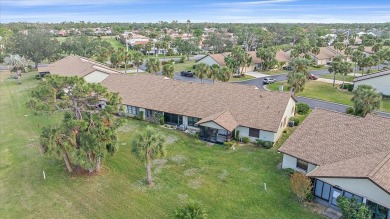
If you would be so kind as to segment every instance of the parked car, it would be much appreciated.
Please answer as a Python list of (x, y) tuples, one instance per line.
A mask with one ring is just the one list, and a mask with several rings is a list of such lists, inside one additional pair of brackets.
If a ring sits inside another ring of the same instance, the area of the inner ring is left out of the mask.
[(309, 80), (317, 80), (318, 78), (318, 77), (312, 74), (309, 75)]
[(263, 80), (263, 84), (269, 84), (277, 82), (274, 80), (276, 79), (270, 78), (264, 78)]
[(193, 77), (195, 73), (191, 71), (181, 71), (181, 75), (187, 77)]
[(284, 66), (283, 69), (284, 70), (290, 71), (294, 70), (292, 66)]

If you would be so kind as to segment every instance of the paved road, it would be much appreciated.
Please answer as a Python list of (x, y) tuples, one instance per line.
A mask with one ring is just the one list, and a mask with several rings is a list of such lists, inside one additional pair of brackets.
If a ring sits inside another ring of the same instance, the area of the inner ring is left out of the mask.
[[(330, 102), (320, 100), (309, 98), (297, 96), (297, 98), (298, 102), (302, 102), (307, 104), (311, 107), (309, 108), (316, 108), (316, 107), (334, 111), (338, 112), (342, 112), (344, 113), (349, 106), (341, 104)], [(390, 113), (382, 112), (378, 111), (374, 113), (384, 117), (390, 117)]]

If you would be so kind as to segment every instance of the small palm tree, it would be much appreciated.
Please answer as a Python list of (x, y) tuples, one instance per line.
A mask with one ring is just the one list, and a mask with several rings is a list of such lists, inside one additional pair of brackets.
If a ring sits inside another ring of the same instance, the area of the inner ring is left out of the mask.
[(289, 81), (287, 81), (291, 88), (292, 87), (294, 90), (294, 92), (298, 92), (303, 91), (306, 82), (306, 78), (307, 78), (305, 74), (301, 72), (289, 72), (287, 76), (288, 80)]
[(354, 97), (353, 96), (352, 100), (354, 103), (355, 114), (364, 117), (369, 113), (370, 113), (380, 108), (381, 99), (381, 95), (376, 91), (376, 89), (369, 85), (366, 85), (362, 84), (364, 85), (359, 85), (357, 89), (353, 91)]
[(139, 71), (139, 67), (143, 64), (144, 60), (144, 55), (140, 52), (138, 51), (134, 53), (133, 56), (133, 63), (137, 68), (137, 74)]
[(26, 67), (27, 69), (28, 64), (27, 60), (22, 56), (19, 56), (17, 53), (16, 55), (10, 54), (10, 55), (4, 58), (4, 64), (9, 66), (11, 72), (16, 72), (19, 70), (23, 72), (26, 72)]
[(174, 65), (170, 63), (166, 63), (168, 64), (163, 65), (163, 68), (162, 75), (167, 77), (169, 78), (173, 78), (174, 76)]
[(213, 80), (213, 84), (217, 78), (218, 80), (218, 75), (220, 70), (220, 66), (216, 64), (213, 64), (210, 68), (209, 72), (208, 77), (209, 78)]
[(203, 78), (207, 77), (207, 74), (208, 76), (210, 70), (209, 66), (205, 63), (201, 63), (197, 65), (195, 71), (196, 75), (200, 80), (201, 78), (201, 83), (203, 83)]
[(349, 62), (344, 62), (342, 63), (341, 64), (340, 68), (342, 75), (343, 73), (343, 78), (342, 89), (344, 89), (345, 78), (349, 73), (353, 72), (352, 64)]
[(160, 63), (158, 59), (156, 58), (149, 58), (146, 62), (146, 71), (150, 73), (154, 73), (155, 74), (160, 71)]
[(154, 129), (148, 125), (144, 131), (138, 134), (132, 143), (132, 151), (141, 161), (145, 162), (146, 166), (147, 174), (147, 182), (149, 186), (153, 186), (154, 184), (152, 177), (152, 163), (155, 158), (161, 157), (166, 155), (166, 151), (165, 138), (159, 133)]
[(221, 68), (220, 67), (218, 74), (218, 76), (217, 77), (219, 81), (226, 82), (230, 80), (232, 72), (231, 73), (231, 69), (225, 66)]

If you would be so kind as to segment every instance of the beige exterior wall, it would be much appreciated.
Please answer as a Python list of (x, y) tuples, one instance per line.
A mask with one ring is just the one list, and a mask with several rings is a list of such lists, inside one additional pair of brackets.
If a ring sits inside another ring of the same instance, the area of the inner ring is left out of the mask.
[(207, 56), (197, 62), (197, 64), (200, 63), (204, 63), (210, 66), (213, 66), (211, 65), (215, 64), (219, 65), (216, 61), (209, 56)]
[(99, 71), (95, 71), (91, 73), (85, 76), (84, 75), (84, 80), (89, 83), (100, 83), (110, 75)]
[[(292, 98), (291, 97), (287, 105), (287, 106), (283, 115), (283, 117), (279, 125), (279, 128), (277, 132), (274, 136), (274, 137), (273, 141), (275, 142), (279, 139), (282, 134), (284, 129), (285, 129), (288, 124), (289, 119), (295, 115), (295, 113), (296, 101)], [(285, 125), (283, 126), (284, 119), (285, 117), (287, 121)]]
[(247, 127), (238, 126), (236, 129), (236, 130), (240, 131), (240, 137), (248, 137), (252, 142), (256, 142), (256, 139), (260, 139), (266, 141), (274, 141), (274, 137), (275, 133), (267, 131), (261, 130), (260, 129), (259, 137), (250, 137), (249, 134), (249, 128)]
[(386, 207), (390, 209), (390, 195), (373, 183), (370, 180), (366, 179), (361, 179), (339, 178), (317, 178), (320, 180), (330, 184), (334, 186), (336, 185), (342, 189), (353, 193), (360, 196), (365, 197), (369, 200)]
[(360, 81), (355, 82), (354, 85), (355, 83), (354, 89), (355, 89), (360, 85), (365, 84), (370, 85), (376, 89), (377, 91), (386, 95), (390, 95), (390, 74), (388, 75), (386, 75), (378, 77), (368, 79)]
[(300, 172), (307, 173), (311, 172), (312, 171), (316, 168), (316, 165), (309, 163), (308, 164), (308, 168), (307, 172), (301, 169), (297, 168), (297, 161), (298, 159), (292, 156), (285, 154), (283, 156), (283, 160), (282, 167), (283, 169), (290, 168)]

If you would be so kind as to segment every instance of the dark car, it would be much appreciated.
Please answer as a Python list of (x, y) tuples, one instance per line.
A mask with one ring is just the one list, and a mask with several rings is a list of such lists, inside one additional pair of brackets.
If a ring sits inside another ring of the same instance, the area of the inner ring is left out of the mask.
[(312, 74), (309, 75), (309, 80), (317, 80), (318, 78), (318, 77)]
[(193, 77), (195, 73), (191, 71), (181, 71), (181, 75), (187, 77)]
[(270, 84), (275, 82), (275, 79), (271, 78), (264, 78), (263, 80), (263, 84)]
[(284, 66), (283, 69), (284, 70), (290, 71), (294, 70), (292, 66)]

